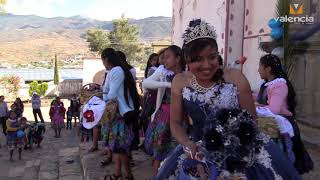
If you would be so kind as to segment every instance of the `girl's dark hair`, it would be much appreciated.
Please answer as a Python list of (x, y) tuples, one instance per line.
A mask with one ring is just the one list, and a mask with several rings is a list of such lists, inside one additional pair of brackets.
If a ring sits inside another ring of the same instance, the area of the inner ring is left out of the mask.
[[(188, 43), (183, 45), (183, 49), (184, 59), (189, 60), (188, 64), (189, 63), (197, 62), (198, 56), (199, 53), (204, 49), (209, 46), (210, 46), (215, 49), (218, 50), (218, 46), (216, 40), (211, 38), (199, 38)], [(220, 81), (224, 82), (223, 74), (223, 69), (219, 68), (215, 74), (213, 75), (212, 80), (215, 82)], [(195, 27), (201, 23), (201, 19), (198, 19), (190, 21), (189, 26), (190, 27)], [(185, 32), (185, 34), (191, 33), (190, 32), (189, 27)], [(222, 62), (222, 59), (221, 57), (221, 61), (219, 58), (218, 61), (221, 66), (220, 61)]]
[(184, 58), (182, 49), (178, 46), (176, 45), (173, 45), (169, 46), (166, 50), (166, 51), (169, 50), (174, 53), (176, 57), (180, 57), (180, 61), (179, 64), (182, 71), (184, 71), (186, 67), (186, 63)]
[[(136, 84), (135, 80), (134, 80), (129, 68), (128, 67), (122, 59), (120, 58), (118, 53), (112, 48), (107, 48), (103, 50), (101, 54), (101, 58), (104, 62), (105, 61), (107, 57), (108, 61), (108, 63), (112, 64), (114, 66), (120, 66), (122, 69), (124, 73), (125, 78), (124, 78), (124, 95), (127, 105), (130, 106), (129, 102), (129, 98), (128, 93), (125, 93), (125, 92), (129, 92), (129, 94), (132, 99), (134, 106), (135, 111), (138, 111), (140, 106), (140, 99), (137, 91)], [(117, 82), (111, 82), (114, 83), (119, 83)]]
[(163, 54), (167, 48), (162, 48), (161, 51), (160, 49), (158, 53), (157, 53), (159, 56)]
[(223, 60), (220, 54), (218, 57), (218, 59), (219, 65), (222, 66), (223, 64)]
[(128, 66), (126, 67), (130, 69), (129, 70), (133, 68), (127, 61), (127, 58), (125, 54), (121, 51), (116, 51), (121, 60), (123, 61), (124, 65)]
[(16, 112), (13, 110), (9, 110), (7, 114), (7, 117), (10, 118), (11, 113), (13, 113), (17, 116)]
[[(283, 69), (283, 67), (279, 58), (275, 55), (271, 54), (269, 54), (262, 56), (260, 59), (260, 63), (265, 67), (270, 67), (271, 69), (271, 74), (275, 76), (275, 78), (283, 78), (285, 79), (287, 83), (288, 89), (287, 103), (289, 111), (291, 111), (294, 115), (295, 113), (296, 102), (295, 98), (296, 94), (294, 89), (291, 83), (288, 78), (286, 73)], [(260, 88), (259, 96), (263, 92), (265, 88)], [(265, 83), (263, 83), (261, 87), (264, 87), (264, 84), (267, 83), (267, 79), (265, 79)]]
[(168, 48), (164, 48), (162, 49), (158, 52), (159, 60), (158, 62), (160, 66), (160, 58), (164, 56), (165, 49), (166, 51), (167, 49)]
[[(154, 53), (152, 53), (149, 57), (147, 63), (146, 69), (145, 70), (144, 77), (147, 78), (148, 72), (151, 66), (151, 62), (154, 57), (158, 56), (158, 54)], [(158, 61), (156, 67), (158, 67), (159, 66)]]

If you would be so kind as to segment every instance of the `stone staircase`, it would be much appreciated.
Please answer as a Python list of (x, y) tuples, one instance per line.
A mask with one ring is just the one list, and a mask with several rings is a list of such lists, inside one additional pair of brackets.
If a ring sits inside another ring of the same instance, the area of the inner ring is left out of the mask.
[[(113, 174), (114, 170), (114, 164), (113, 162), (105, 167), (101, 167), (100, 165), (100, 161), (104, 159), (103, 155), (102, 154), (102, 148), (101, 148), (97, 151), (93, 153), (88, 153), (88, 151), (90, 147), (92, 142), (88, 142), (90, 143), (81, 143), (80, 146), (80, 156), (81, 162), (84, 178), (84, 180), (98, 180), (103, 179), (104, 176), (108, 174)], [(151, 157), (147, 156), (144, 152), (140, 151), (133, 151), (132, 153), (134, 165), (131, 167), (135, 179), (142, 180), (148, 180), (152, 175), (152, 170), (151, 163), (152, 165)], [(99, 142), (99, 147), (103, 147), (101, 142)]]
[(79, 147), (76, 147), (72, 148), (68, 148), (60, 150), (59, 155), (59, 180), (83, 180), (83, 177), (81, 167), (79, 152)]
[(74, 147), (72, 148), (66, 148), (59, 150), (58, 155), (54, 155), (42, 156), (38, 159), (26, 161), (25, 163), (14, 167), (9, 168), (8, 173), (6, 177), (1, 177), (0, 175), (0, 180), (83, 180), (83, 178), (80, 160), (79, 151), (79, 147)]
[(22, 177), (23, 180), (34, 180), (39, 179), (40, 164), (40, 160), (30, 160), (32, 161), (27, 161), (25, 165), (24, 173)]

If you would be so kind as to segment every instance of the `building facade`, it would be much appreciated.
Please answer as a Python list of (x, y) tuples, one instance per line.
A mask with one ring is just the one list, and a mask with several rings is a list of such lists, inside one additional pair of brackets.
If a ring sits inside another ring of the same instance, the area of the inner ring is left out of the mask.
[[(270, 33), (271, 29), (267, 26), (270, 19), (275, 17), (277, 0), (177, 0), (173, 0), (173, 23), (172, 38), (173, 44), (182, 45), (182, 36), (190, 20), (198, 18), (205, 20), (216, 28), (217, 40), (219, 51), (224, 60), (225, 65), (232, 66), (236, 60), (243, 56), (248, 58), (243, 68), (243, 72), (249, 81), (253, 92), (259, 88), (261, 81), (258, 71), (259, 58), (266, 52), (260, 48), (271, 43)], [(292, 60), (295, 64), (291, 79), (297, 95), (297, 100), (296, 117), (299, 121), (314, 127), (320, 127), (320, 82), (318, 79), (320, 76), (319, 72), (320, 64), (320, 33), (318, 32), (303, 40), (309, 45), (303, 49), (294, 49)], [(297, 34), (312, 28), (312, 26), (320, 26), (320, 2), (317, 0), (294, 0), (290, 3), (297, 3), (303, 5), (303, 16), (312, 16), (315, 21), (313, 25), (299, 24), (290, 24), (291, 30), (290, 34)]]
[(274, 16), (275, 12), (276, 0), (261, 1), (253, 0), (189, 0), (173, 0), (173, 23), (172, 39), (173, 43), (182, 46), (182, 36), (190, 20), (200, 18), (206, 21), (215, 27), (219, 52), (223, 58), (226, 66), (234, 66), (237, 59), (238, 61), (241, 56), (247, 57), (247, 61), (243, 68), (243, 72), (247, 77), (251, 85), (254, 90), (258, 89), (261, 81), (257, 71), (259, 59), (265, 52), (259, 49), (259, 45), (261, 41), (270, 41), (270, 29), (268, 26), (268, 21)]

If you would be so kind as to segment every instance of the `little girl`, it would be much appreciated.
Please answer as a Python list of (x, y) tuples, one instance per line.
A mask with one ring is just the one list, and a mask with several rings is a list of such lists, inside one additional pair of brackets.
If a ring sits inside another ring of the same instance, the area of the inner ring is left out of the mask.
[(24, 134), (25, 134), (23, 138), (21, 138), (23, 141), (24, 145), (24, 149), (25, 149), (29, 148), (27, 147), (28, 143), (28, 138), (26, 134), (27, 134), (26, 132), (29, 126), (27, 121), (26, 117), (21, 117), (19, 120), (19, 122), (20, 130), (24, 132)]
[(55, 131), (55, 136), (56, 138), (60, 137), (61, 132), (61, 128), (65, 127), (64, 126), (64, 119), (65, 109), (62, 104), (58, 104), (58, 103), (55, 99), (52, 103), (49, 114), (51, 119), (52, 119), (53, 125), (53, 127)]
[(13, 156), (13, 152), (15, 148), (18, 148), (19, 156), (19, 160), (21, 160), (22, 147), (24, 146), (24, 137), (26, 136), (23, 136), (20, 134), (24, 132), (19, 130), (21, 129), (20, 128), (17, 116), (15, 112), (11, 110), (8, 114), (8, 120), (6, 121), (7, 133), (7, 146), (10, 152), (10, 161), (13, 161), (12, 156)]

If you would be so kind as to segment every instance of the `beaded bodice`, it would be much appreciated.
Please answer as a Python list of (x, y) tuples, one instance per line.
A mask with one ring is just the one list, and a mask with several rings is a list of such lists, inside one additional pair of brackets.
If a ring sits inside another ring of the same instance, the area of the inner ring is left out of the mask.
[(239, 108), (238, 96), (238, 92), (237, 88), (234, 84), (226, 83), (220, 83), (213, 86), (209, 88), (201, 88), (198, 84), (191, 81), (191, 86), (183, 88), (182, 92), (184, 108), (185, 112), (190, 116), (193, 122), (193, 130), (192, 135), (195, 141), (197, 141), (201, 139), (203, 133), (202, 131), (209, 117), (215, 117), (216, 113), (221, 109), (227, 108), (230, 109), (235, 108)]

